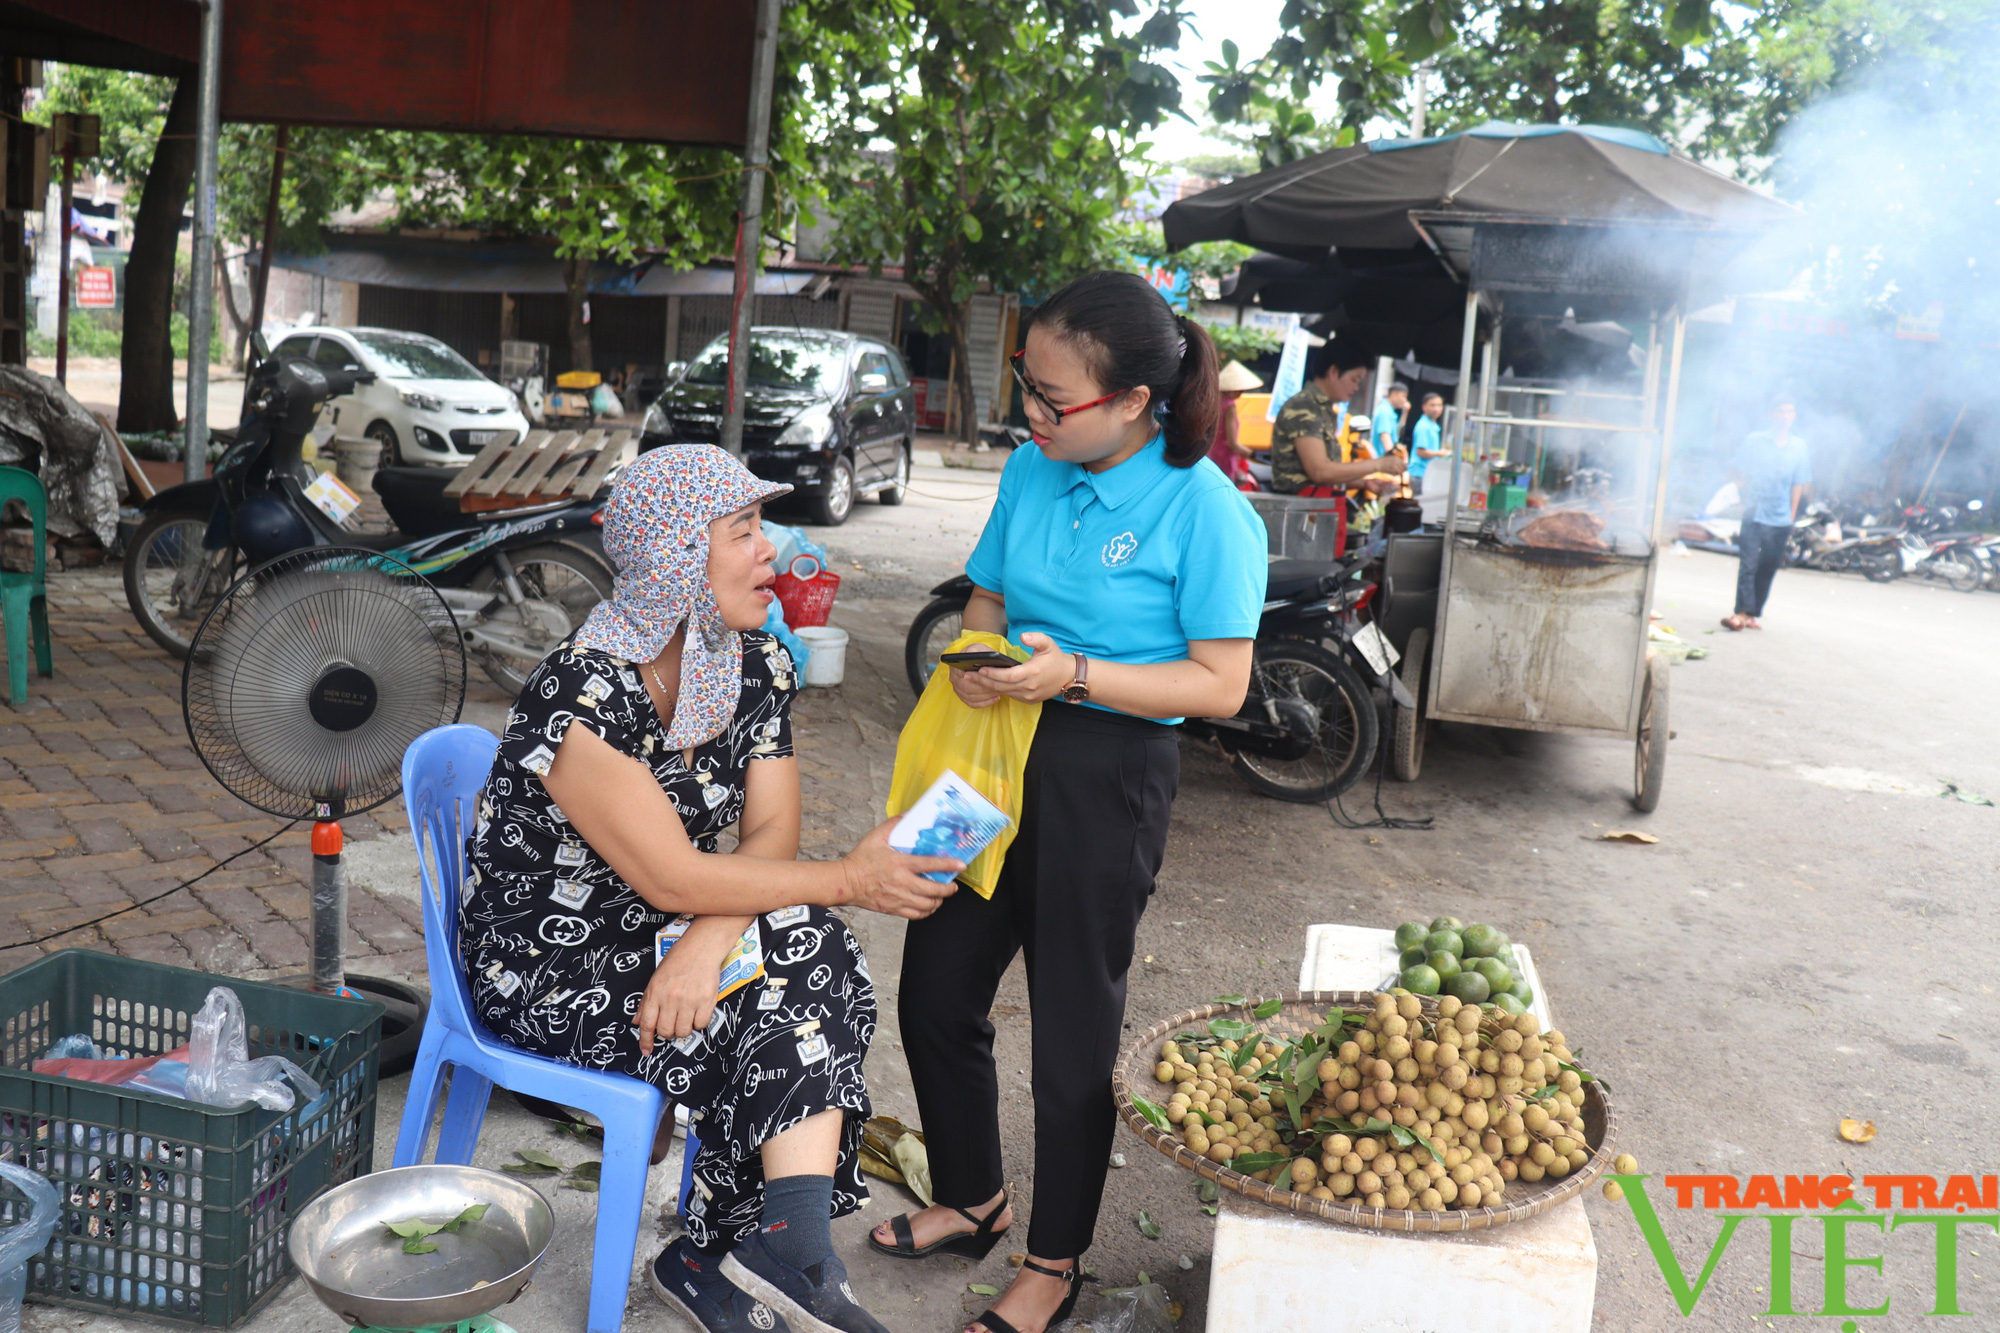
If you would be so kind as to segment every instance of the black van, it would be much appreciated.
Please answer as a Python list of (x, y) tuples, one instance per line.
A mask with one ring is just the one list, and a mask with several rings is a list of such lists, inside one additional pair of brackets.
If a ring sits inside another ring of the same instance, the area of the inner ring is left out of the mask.
[[(759, 478), (792, 483), (814, 522), (832, 527), (846, 521), (858, 496), (874, 495), (883, 505), (901, 504), (909, 481), (915, 428), (914, 393), (906, 367), (894, 348), (851, 332), (790, 327), (753, 327), (751, 365), (745, 396), (744, 462)], [(648, 409), (642, 421), (641, 450), (669, 443), (717, 442), (728, 371), (728, 335), (712, 340)]]

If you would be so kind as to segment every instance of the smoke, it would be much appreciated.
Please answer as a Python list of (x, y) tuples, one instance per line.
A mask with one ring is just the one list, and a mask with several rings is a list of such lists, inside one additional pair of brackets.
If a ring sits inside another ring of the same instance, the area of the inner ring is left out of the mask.
[(1952, 30), (1948, 41), (1923, 58), (1890, 56), (1800, 113), (1779, 138), (1775, 175), (1779, 194), (1802, 209), (1798, 223), (1769, 238), (1735, 268), (1765, 299), (1740, 299), (1719, 343), (1697, 324), (1684, 429), (1676, 499), (1683, 501), (1713, 484), (1742, 435), (1762, 425), (1769, 390), (1786, 386), (1798, 394), (1799, 432), (1811, 445), (1819, 494), (1913, 502), (1935, 466), (1928, 504), (1991, 501), (2000, 478), (2000, 99), (2000, 22), (1988, 19)]

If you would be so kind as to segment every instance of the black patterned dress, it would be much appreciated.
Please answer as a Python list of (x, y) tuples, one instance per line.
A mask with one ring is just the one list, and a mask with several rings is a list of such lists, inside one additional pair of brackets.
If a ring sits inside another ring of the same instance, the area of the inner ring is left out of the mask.
[(749, 763), (792, 755), (789, 713), (798, 681), (786, 651), (768, 634), (743, 633), (742, 690), (735, 718), (722, 735), (684, 755), (667, 749), (665, 730), (633, 664), (597, 650), (561, 645), (536, 669), (514, 705), (468, 841), (467, 879), (462, 892), (460, 949), (477, 1016), (494, 1034), (514, 1046), (579, 1066), (621, 1072), (652, 1082), (694, 1115), (701, 1144), (687, 1227), (697, 1246), (728, 1249), (760, 1222), (763, 1177), (759, 1149), (765, 1140), (830, 1107), (847, 1112), (834, 1189), (834, 1216), (854, 1211), (868, 1198), (857, 1155), (862, 1124), (871, 1112), (861, 1068), (877, 1021), (874, 989), (860, 945), (839, 919), (820, 907), (789, 907), (757, 917), (766, 974), (718, 1003), (708, 1028), (642, 1055), (632, 1023), (653, 967), (656, 932), (672, 918), (642, 900), (570, 825), (541, 782), (568, 727), (581, 722), (621, 753), (643, 761), (674, 803), (691, 841), (701, 852), (714, 853), (718, 833), (741, 819)]

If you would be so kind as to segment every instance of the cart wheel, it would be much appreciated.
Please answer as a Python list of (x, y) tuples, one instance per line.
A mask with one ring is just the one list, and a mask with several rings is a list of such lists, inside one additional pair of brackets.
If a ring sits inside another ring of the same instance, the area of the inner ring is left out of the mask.
[(1393, 707), (1392, 775), (1399, 781), (1414, 782), (1420, 777), (1428, 722), (1426, 714), (1428, 669), (1428, 643), (1431, 630), (1419, 628), (1412, 631), (1405, 648), (1402, 676), (1404, 686), (1416, 703), (1413, 708)]
[(1635, 774), (1633, 804), (1638, 811), (1650, 813), (1656, 809), (1662, 792), (1668, 740), (1670, 735), (1669, 695), (1669, 664), (1662, 655), (1649, 655), (1646, 681), (1643, 687), (1635, 753)]

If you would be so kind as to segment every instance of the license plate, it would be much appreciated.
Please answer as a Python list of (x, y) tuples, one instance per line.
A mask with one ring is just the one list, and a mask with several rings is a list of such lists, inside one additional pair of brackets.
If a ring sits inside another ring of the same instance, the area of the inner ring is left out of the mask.
[(475, 430), (467, 432), (468, 443), (474, 446), (483, 446), (491, 443), (499, 436), (500, 432), (492, 430)]
[(1377, 624), (1370, 622), (1361, 627), (1353, 637), (1352, 641), (1379, 676), (1390, 675), (1390, 669), (1399, 656), (1393, 646), (1382, 634)]

